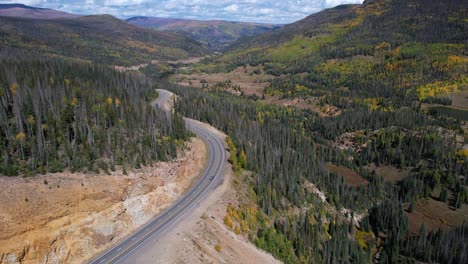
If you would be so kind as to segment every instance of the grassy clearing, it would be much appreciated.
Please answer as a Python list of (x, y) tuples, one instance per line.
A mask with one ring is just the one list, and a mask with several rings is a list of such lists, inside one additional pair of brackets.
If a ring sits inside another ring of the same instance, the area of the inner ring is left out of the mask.
[(468, 205), (463, 205), (461, 209), (454, 210), (446, 203), (442, 202), (432, 199), (426, 199), (418, 202), (415, 207), (414, 211), (411, 213), (407, 212), (409, 223), (409, 230), (414, 234), (418, 234), (423, 223), (425, 224), (427, 230), (435, 230), (441, 228), (447, 230), (453, 227), (462, 225), (463, 223), (468, 221)]
[(329, 171), (330, 172), (337, 174), (343, 177), (345, 181), (346, 184), (350, 186), (357, 187), (363, 185), (367, 185), (369, 182), (364, 178), (358, 174), (354, 171), (348, 168), (340, 166), (337, 166), (331, 163), (326, 163), (326, 167)]
[(309, 38), (302, 36), (297, 37), (277, 47), (269, 49), (267, 57), (272, 61), (283, 63), (287, 63), (319, 51), (321, 47), (334, 42), (342, 35), (346, 32), (344, 25), (337, 24), (335, 25), (328, 25), (329, 34), (319, 35), (312, 38)]
[(446, 97), (450, 98), (452, 101), (452, 106), (454, 107), (468, 109), (468, 91), (466, 91), (462, 92), (454, 93), (446, 95)]
[(374, 166), (370, 166), (367, 168), (376, 172), (376, 174), (381, 175), (386, 181), (394, 183), (398, 183), (399, 182), (408, 176), (409, 176), (409, 171), (405, 170), (402, 170), (394, 166), (390, 166), (386, 165), (377, 166), (373, 165)]

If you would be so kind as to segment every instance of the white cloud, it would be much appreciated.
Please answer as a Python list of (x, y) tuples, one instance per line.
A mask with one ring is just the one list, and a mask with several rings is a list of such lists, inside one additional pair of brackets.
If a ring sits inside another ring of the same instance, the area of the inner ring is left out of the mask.
[(146, 2), (149, 2), (146, 0), (105, 0), (104, 3), (105, 6), (125, 6), (140, 5)]
[(224, 8), (225, 11), (230, 12), (234, 12), (238, 11), (239, 7), (237, 4), (233, 4), (231, 5), (230, 5)]
[(36, 0), (26, 0), (22, 1), (12, 0), (7, 0), (5, 1), (0, 1), (1, 4), (7, 4), (20, 3), (26, 5), (33, 6), (43, 4), (43, 2), (47, 2), (48, 1)]
[(270, 23), (290, 23), (296, 21), (321, 10), (342, 4), (357, 3), (362, 3), (362, 0), (238, 0), (236, 1), (230, 0), (118, 0), (8, 0), (4, 1), (0, 0), (1, 3), (7, 3), (20, 2), (29, 5), (57, 9), (63, 11), (81, 14), (89, 14), (106, 13), (123, 18), (134, 16), (149, 16), (164, 17), (191, 18), (205, 20), (217, 19), (239, 21), (263, 22)]
[(329, 8), (344, 4), (354, 4), (358, 1), (352, 0), (326, 0), (325, 3), (325, 7)]

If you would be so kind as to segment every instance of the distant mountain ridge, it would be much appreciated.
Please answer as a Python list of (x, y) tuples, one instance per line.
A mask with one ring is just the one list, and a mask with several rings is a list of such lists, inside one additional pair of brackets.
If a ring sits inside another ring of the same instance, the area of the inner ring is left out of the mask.
[(51, 9), (34, 7), (21, 4), (0, 4), (0, 16), (15, 17), (27, 18), (36, 19), (47, 19), (70, 18), (74, 18), (80, 15), (72, 14), (68, 13)]
[(175, 60), (201, 56), (208, 54), (208, 50), (200, 43), (185, 35), (174, 32), (163, 32), (146, 29), (132, 25), (110, 15), (95, 15), (93, 16), (83, 16), (74, 18), (36, 19), (0, 16), (0, 50), (9, 48), (20, 49), (30, 52), (85, 60), (114, 65), (129, 66), (148, 62), (152, 60)]
[(282, 25), (256, 23), (248, 22), (237, 22), (218, 20), (209, 20), (205, 21), (201, 20), (196, 20), (169, 18), (147, 17), (139, 16), (127, 19), (126, 21), (131, 24), (153, 29), (157, 30), (174, 31), (181, 31), (186, 33), (196, 40), (210, 47), (215, 50), (222, 50), (240, 38), (259, 35), (268, 31), (280, 28)]
[(14, 3), (16, 4), (0, 4), (0, 9), (18, 8), (33, 9), (33, 10), (40, 9), (47, 9), (45, 8), (41, 8), (29, 6), (22, 4), (18, 4)]

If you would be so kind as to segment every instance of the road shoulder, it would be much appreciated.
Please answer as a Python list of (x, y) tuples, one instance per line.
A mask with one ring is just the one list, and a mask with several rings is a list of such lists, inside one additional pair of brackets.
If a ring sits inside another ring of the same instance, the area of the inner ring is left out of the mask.
[[(223, 169), (222, 177), (215, 182), (211, 186), (214, 190), (208, 192), (207, 196), (200, 202), (196, 208), (188, 212), (167, 231), (156, 239), (147, 241), (137, 252), (125, 260), (123, 263), (281, 263), (270, 255), (258, 249), (243, 237), (234, 233), (227, 228), (223, 222), (223, 218), (226, 213), (227, 206), (231, 203), (235, 203), (238, 199), (236, 190), (233, 187), (233, 181), (235, 177), (230, 164), (227, 162)], [(209, 129), (224, 141), (226, 135), (204, 123), (199, 122)]]

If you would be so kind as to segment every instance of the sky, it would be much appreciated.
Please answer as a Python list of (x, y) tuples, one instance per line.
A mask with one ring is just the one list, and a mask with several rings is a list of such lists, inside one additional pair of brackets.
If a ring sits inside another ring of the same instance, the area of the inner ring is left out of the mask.
[(268, 23), (281, 24), (291, 23), (312, 14), (327, 8), (333, 7), (341, 4), (362, 3), (362, 0), (239, 0), (235, 1), (221, 0), (0, 0), (0, 3), (20, 3), (31, 6), (49, 8), (77, 14), (89, 15), (92, 14), (110, 14), (120, 18), (128, 18), (134, 16), (143, 16), (166, 17), (207, 20), (224, 20)]

